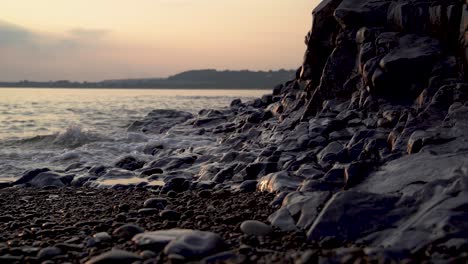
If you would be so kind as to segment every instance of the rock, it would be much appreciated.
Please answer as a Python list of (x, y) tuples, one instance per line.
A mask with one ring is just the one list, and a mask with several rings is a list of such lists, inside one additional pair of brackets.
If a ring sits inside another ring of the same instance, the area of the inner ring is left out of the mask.
[(157, 109), (149, 113), (144, 119), (140, 121), (136, 121), (128, 127), (128, 131), (140, 131), (146, 133), (160, 134), (165, 132), (175, 125), (182, 123), (194, 117), (192, 114), (187, 112), (167, 109)]
[(143, 176), (150, 176), (156, 174), (162, 174), (164, 171), (162, 169), (158, 168), (147, 168), (149, 169), (145, 169), (141, 171), (140, 175)]
[(273, 230), (270, 226), (263, 223), (259, 221), (252, 220), (248, 220), (243, 222), (242, 223), (240, 227), (240, 228), (243, 233), (247, 235), (261, 236), (265, 236), (270, 234)]
[(226, 248), (226, 245), (223, 239), (218, 235), (214, 233), (198, 231), (194, 231), (187, 234), (182, 235), (171, 242), (164, 248), (164, 253), (168, 255), (177, 255), (181, 256), (186, 259), (200, 259), (210, 255), (216, 254)]
[(146, 208), (156, 208), (162, 210), (168, 205), (168, 203), (167, 199), (158, 197), (154, 197), (156, 198), (150, 198), (145, 201), (143, 205)]
[(297, 229), (295, 222), (287, 208), (282, 208), (277, 211), (268, 217), (268, 221), (272, 224), (271, 225), (280, 229), (285, 232), (287, 232), (296, 231)]
[(282, 172), (272, 173), (265, 176), (260, 179), (257, 186), (258, 190), (262, 192), (271, 192), (271, 193), (275, 192), (291, 190), (296, 190), (300, 184), (300, 179), (292, 176), (287, 172), (281, 171)]
[(145, 164), (145, 162), (139, 160), (134, 157), (130, 156), (127, 156), (122, 158), (118, 161), (115, 164), (116, 167), (127, 170), (132, 171), (142, 168)]
[(255, 192), (255, 191), (257, 188), (257, 184), (258, 184), (257, 180), (246, 180), (241, 183), (238, 188), (239, 191), (245, 193)]
[(132, 240), (138, 248), (143, 249), (151, 250), (155, 252), (160, 252), (168, 243), (177, 238), (185, 234), (189, 234), (194, 231), (187, 229), (171, 229), (169, 230), (165, 230), (150, 232), (141, 233), (134, 236)]
[(47, 168), (43, 168), (41, 169), (36, 169), (27, 171), (17, 180), (13, 183), (14, 185), (23, 184), (28, 182), (35, 178), (38, 175), (44, 172), (47, 172), (51, 170)]
[(183, 192), (189, 189), (191, 183), (184, 178), (180, 177), (176, 177), (167, 181), (163, 187), (161, 191), (164, 193), (165, 192), (173, 191), (177, 193)]
[(177, 221), (179, 220), (181, 215), (177, 212), (172, 210), (162, 210), (159, 215), (163, 219), (171, 221)]
[(124, 239), (128, 239), (127, 240), (132, 238), (136, 235), (144, 232), (144, 229), (136, 225), (132, 224), (124, 224), (113, 231), (112, 236), (115, 237)]
[(328, 201), (324, 208), (307, 233), (309, 241), (319, 241), (324, 238), (329, 237), (333, 237), (340, 242), (353, 241), (365, 235), (382, 229), (390, 226), (402, 218), (407, 213), (403, 207), (401, 210), (394, 210), (399, 197), (352, 191), (344, 191), (336, 194)]
[(48, 186), (63, 187), (65, 186), (61, 179), (62, 175), (56, 174), (58, 173), (48, 172), (42, 172), (37, 175), (31, 180), (29, 182), (32, 186), (37, 187), (44, 187)]
[(94, 240), (98, 243), (103, 242), (109, 241), (113, 239), (112, 238), (107, 232), (99, 232), (101, 233), (97, 233), (93, 235)]
[(41, 249), (37, 254), (37, 258), (42, 260), (49, 259), (50, 259), (61, 254), (62, 254), (62, 250), (60, 248), (56, 247), (48, 247)]
[(339, 155), (344, 149), (343, 145), (337, 142), (332, 142), (327, 146), (317, 155), (317, 159), (322, 162), (334, 162), (338, 160), (339, 159)]
[(92, 258), (85, 263), (86, 264), (107, 264), (116, 263), (131, 264), (142, 259), (139, 255), (127, 251), (116, 249), (112, 249), (112, 250), (95, 257)]

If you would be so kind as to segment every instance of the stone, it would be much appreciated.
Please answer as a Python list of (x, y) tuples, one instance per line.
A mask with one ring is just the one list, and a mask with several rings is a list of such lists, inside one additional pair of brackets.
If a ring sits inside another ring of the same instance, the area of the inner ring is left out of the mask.
[(98, 243), (103, 242), (104, 242), (112, 240), (112, 237), (106, 232), (100, 232), (93, 235), (94, 240)]
[(285, 232), (287, 232), (296, 231), (297, 229), (295, 222), (288, 209), (286, 208), (281, 208), (274, 213), (268, 217), (268, 221), (270, 222), (272, 226), (276, 227)]
[(259, 221), (252, 220), (248, 220), (243, 222), (242, 223), (240, 227), (240, 228), (243, 233), (247, 235), (261, 236), (265, 236), (270, 234), (273, 230), (270, 226), (266, 224)]
[(136, 225), (132, 224), (125, 224), (117, 228), (113, 231), (112, 236), (115, 237), (124, 239), (128, 240), (132, 238), (136, 235), (144, 232), (144, 229)]
[(332, 142), (327, 146), (317, 155), (317, 159), (322, 162), (332, 162), (336, 161), (339, 157), (338, 155), (344, 150), (344, 146), (337, 142)]
[(258, 181), (256, 180), (246, 180), (241, 183), (238, 188), (239, 191), (245, 193), (255, 192), (255, 191), (257, 188)]
[(181, 215), (177, 212), (173, 210), (164, 210), (159, 213), (161, 214), (159, 214), (162, 219), (171, 221), (175, 221), (179, 220)]
[(162, 210), (168, 205), (168, 203), (167, 199), (158, 197), (153, 197), (155, 198), (150, 198), (146, 200), (145, 201), (143, 205), (146, 208), (156, 208)]
[(332, 237), (341, 242), (350, 241), (354, 241), (366, 234), (380, 230), (385, 227), (389, 227), (402, 218), (404, 214), (398, 210), (394, 210), (399, 197), (387, 195), (383, 195), (353, 191), (344, 191), (336, 194), (327, 202), (322, 211), (310, 228), (307, 233), (309, 241), (319, 241), (324, 238), (328, 237)]
[(53, 172), (42, 172), (37, 175), (32, 179), (29, 182), (32, 186), (37, 187), (44, 187), (49, 186), (62, 187), (66, 186), (65, 185), (60, 178), (63, 176)]
[(151, 250), (155, 252), (159, 252), (163, 250), (166, 245), (173, 240), (181, 236), (186, 234), (190, 234), (194, 230), (184, 229), (172, 229), (168, 230), (164, 230), (149, 232), (141, 233), (136, 235), (131, 239), (138, 248), (147, 250)]
[(44, 172), (47, 172), (51, 170), (47, 168), (43, 168), (41, 169), (37, 169), (31, 170), (24, 172), (22, 176), (17, 180), (13, 183), (14, 185), (23, 184), (28, 182), (35, 178), (38, 175)]
[(167, 255), (177, 255), (181, 256), (186, 259), (200, 259), (220, 252), (226, 248), (226, 245), (223, 239), (218, 235), (214, 233), (208, 232), (196, 231), (191, 232), (180, 236), (168, 244), (164, 249), (164, 253)]
[(62, 254), (62, 250), (60, 248), (56, 247), (48, 247), (41, 249), (37, 254), (37, 258), (42, 260), (49, 259), (50, 259), (61, 254)]
[(175, 125), (180, 124), (194, 117), (191, 113), (181, 111), (166, 109), (157, 109), (149, 113), (144, 119), (140, 121), (136, 121), (130, 125), (127, 129), (129, 131), (140, 131), (144, 133), (160, 134), (165, 132)]
[(282, 171), (276, 173), (272, 173), (265, 176), (260, 179), (257, 186), (257, 189), (262, 192), (270, 192), (272, 193), (282, 191), (292, 190), (296, 190), (300, 184), (301, 180), (298, 178), (289, 174), (288, 172)]
[(117, 161), (115, 164), (116, 167), (127, 170), (132, 171), (142, 168), (145, 164), (145, 162), (139, 160), (134, 157), (130, 156), (126, 156)]
[(139, 255), (126, 251), (118, 249), (113, 249), (109, 251), (97, 256), (92, 258), (86, 262), (84, 263), (87, 264), (109, 264), (114, 263), (131, 264), (142, 259)]

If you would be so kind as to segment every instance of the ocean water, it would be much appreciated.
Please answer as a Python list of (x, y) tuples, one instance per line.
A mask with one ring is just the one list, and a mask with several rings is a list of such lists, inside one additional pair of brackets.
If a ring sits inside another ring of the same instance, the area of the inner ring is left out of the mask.
[(134, 121), (141, 119), (153, 109), (173, 109), (191, 112), (195, 114), (202, 109), (215, 109), (228, 106), (233, 99), (239, 98), (244, 101), (253, 99), (269, 92), (268, 90), (177, 90), (151, 89), (144, 90), (128, 89), (38, 89), (0, 88), (0, 181), (10, 181), (19, 176), (26, 170), (33, 168), (45, 167), (62, 169), (70, 164), (78, 162), (110, 164), (120, 157), (129, 154), (138, 154), (142, 144), (154, 139), (155, 135), (146, 135), (133, 132), (129, 133), (126, 128)]

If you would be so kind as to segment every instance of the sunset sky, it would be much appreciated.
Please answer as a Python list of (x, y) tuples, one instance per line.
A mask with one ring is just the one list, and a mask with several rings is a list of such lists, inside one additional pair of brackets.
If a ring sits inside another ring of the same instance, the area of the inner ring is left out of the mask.
[(164, 77), (184, 70), (212, 68), (219, 69), (240, 69), (263, 70), (286, 68), (295, 70), (300, 64), (305, 48), (303, 41), (304, 36), (311, 26), (311, 11), (319, 0), (113, 0), (0, 0), (0, 81), (31, 80), (51, 80), (66, 79), (82, 81), (87, 80), (92, 81), (117, 78)]

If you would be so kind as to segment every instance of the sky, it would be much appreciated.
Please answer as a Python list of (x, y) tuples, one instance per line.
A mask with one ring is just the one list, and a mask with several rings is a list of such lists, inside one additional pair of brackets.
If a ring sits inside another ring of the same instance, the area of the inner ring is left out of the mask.
[(59, 80), (94, 81), (121, 78), (164, 77), (186, 70), (197, 69), (239, 70), (244, 69), (257, 70), (296, 69), (301, 63), (305, 48), (304, 37), (311, 26), (312, 19), (311, 12), (320, 0), (49, 0), (45, 1), (31, 0), (0, 0), (0, 81), (35, 80), (42, 81)]

